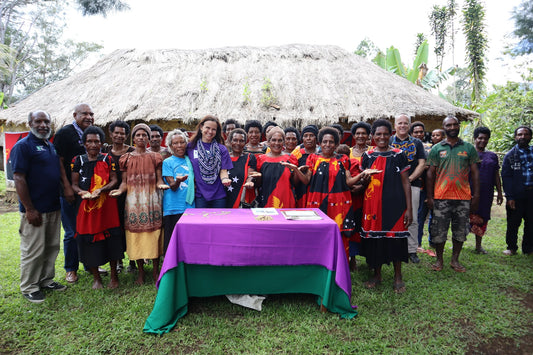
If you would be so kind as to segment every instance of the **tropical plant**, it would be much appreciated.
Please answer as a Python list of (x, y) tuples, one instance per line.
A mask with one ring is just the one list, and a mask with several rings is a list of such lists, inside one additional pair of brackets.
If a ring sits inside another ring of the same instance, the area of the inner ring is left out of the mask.
[(407, 67), (403, 64), (399, 50), (393, 46), (386, 50), (386, 54), (379, 52), (373, 60), (374, 63), (386, 70), (397, 74), (405, 78), (415, 84), (418, 78), (420, 70), (420, 66), (423, 64), (427, 64), (428, 60), (428, 54), (429, 46), (426, 40), (419, 47), (411, 68)]
[(529, 77), (524, 77), (524, 82), (520, 83), (516, 82), (509, 82), (505, 85), (499, 86), (494, 86), (494, 90), (486, 97), (480, 105), (480, 111), (483, 112), (483, 124), (491, 128), (494, 137), (491, 136), (491, 145), (494, 150), (503, 152), (511, 148), (514, 144), (514, 139), (513, 135), (514, 129), (520, 125), (533, 126), (533, 69), (529, 68)]
[(485, 31), (485, 26), (484, 22), (485, 16), (485, 11), (483, 5), (477, 0), (465, 0), (462, 23), (466, 41), (466, 47), (465, 49), (467, 66), (472, 83), (472, 100), (474, 105), (479, 103), (485, 87), (484, 82), (486, 71), (486, 66), (485, 62), (486, 52), (488, 48), (488, 40)]
[(515, 29), (512, 33), (519, 39), (518, 43), (511, 52), (511, 54), (518, 55), (528, 54), (533, 53), (533, 0), (524, 0), (519, 6), (514, 9), (512, 17), (515, 22)]
[(457, 106), (470, 109), (472, 106), (472, 86), (469, 77), (468, 69), (464, 68), (457, 68), (454, 74), (454, 78), (453, 83), (445, 88), (443, 94), (443, 98), (447, 100), (451, 103)]
[(263, 85), (261, 89), (262, 93), (261, 103), (266, 107), (276, 106), (277, 104), (277, 98), (275, 95), (272, 83), (270, 79), (266, 77), (265, 76)]
[(414, 54), (416, 57), (418, 50), (422, 44), (423, 43), (427, 40), (424, 34), (425, 33), (417, 33), (416, 37)]
[(437, 68), (441, 71), (446, 48), (446, 43), (447, 33), (449, 26), (449, 21), (448, 10), (447, 6), (442, 6), (434, 5), (432, 10), (429, 16), (429, 20), (431, 28), (431, 33), (434, 37), (435, 41), (434, 52), (436, 56)]

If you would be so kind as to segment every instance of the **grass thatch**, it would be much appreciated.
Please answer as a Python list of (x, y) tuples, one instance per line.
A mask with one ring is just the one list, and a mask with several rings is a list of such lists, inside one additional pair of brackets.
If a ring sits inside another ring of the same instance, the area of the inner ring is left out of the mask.
[(329, 124), (341, 121), (345, 123), (382, 118), (391, 118), (400, 113), (408, 113), (415, 120), (440, 120), (451, 113), (462, 119), (470, 119), (478, 115), (474, 112), (455, 107), (444, 100), (354, 54), (335, 46), (288, 45), (284, 46), (261, 48), (241, 47), (195, 50), (117, 50), (89, 69), (47, 86), (0, 113), (0, 121), (5, 120), (8, 128), (25, 124), (28, 112), (40, 108), (52, 114), (56, 129), (72, 121), (73, 107), (78, 103), (85, 102), (91, 104), (96, 113), (95, 124), (104, 126), (114, 119), (156, 121), (177, 119), (190, 124), (208, 114), (214, 114), (223, 120), (233, 118), (243, 122), (249, 119), (272, 120), (300, 127), (307, 123)]

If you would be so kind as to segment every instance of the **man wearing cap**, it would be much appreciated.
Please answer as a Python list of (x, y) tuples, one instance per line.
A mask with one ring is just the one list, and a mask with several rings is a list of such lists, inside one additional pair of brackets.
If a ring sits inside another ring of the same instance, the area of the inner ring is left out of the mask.
[(417, 255), (418, 241), (418, 211), (420, 199), (420, 191), (422, 184), (421, 176), (425, 169), (426, 157), (424, 147), (421, 141), (409, 135), (409, 131), (411, 122), (410, 118), (405, 114), (401, 114), (395, 117), (395, 122), (394, 122), (396, 133), (390, 140), (390, 145), (395, 148), (401, 149), (405, 153), (410, 167), (409, 172), (409, 181), (411, 184), (412, 210), (413, 220), (409, 227), (408, 250), (410, 261), (414, 263), (421, 262)]
[(51, 120), (49, 114), (43, 111), (38, 111), (29, 113), (28, 120), (30, 134), (16, 143), (11, 152), (10, 158), (13, 169), (15, 186), (19, 199), (19, 205), (21, 220), (19, 231), (20, 235), (20, 241), (21, 259), (20, 263), (21, 277), (20, 289), (24, 297), (32, 303), (40, 303), (46, 300), (42, 290), (64, 291), (67, 287), (54, 281), (55, 271), (55, 263), (60, 247), (60, 203), (59, 199), (60, 189), (60, 159), (49, 139), (51, 135)]

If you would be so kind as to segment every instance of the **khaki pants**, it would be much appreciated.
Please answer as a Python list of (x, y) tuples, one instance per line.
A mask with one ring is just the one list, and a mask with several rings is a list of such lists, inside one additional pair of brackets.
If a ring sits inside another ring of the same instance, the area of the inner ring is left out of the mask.
[(408, 244), (408, 253), (416, 253), (418, 246), (418, 211), (420, 200), (420, 187), (411, 186), (412, 210), (413, 219), (411, 224), (408, 228), (409, 233)]
[(21, 257), (20, 261), (21, 279), (20, 289), (23, 294), (27, 294), (39, 291), (40, 287), (45, 287), (52, 283), (55, 275), (55, 263), (60, 247), (60, 226), (61, 228), (60, 210), (42, 214), (43, 224), (38, 227), (31, 225), (26, 218), (25, 213), (21, 213), (21, 222), (19, 232), (21, 240), (20, 245)]

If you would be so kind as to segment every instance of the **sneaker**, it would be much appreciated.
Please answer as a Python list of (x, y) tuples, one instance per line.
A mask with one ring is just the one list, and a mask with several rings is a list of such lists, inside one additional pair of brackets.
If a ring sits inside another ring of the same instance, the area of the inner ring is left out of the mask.
[(46, 286), (40, 287), (45, 290), (61, 291), (65, 291), (67, 288), (67, 286), (60, 284), (54, 281), (50, 284)]
[(409, 258), (412, 263), (416, 263), (415, 264), (420, 262), (420, 260), (416, 253), (409, 253)]
[(517, 254), (516, 250), (508, 250), (510, 249), (503, 251), (503, 254), (508, 256), (512, 255), (516, 255)]
[(23, 294), (24, 297), (29, 301), (33, 303), (40, 303), (44, 302), (45, 298), (44, 294), (40, 291), (38, 291), (28, 294)]
[(124, 268), (122, 264), (118, 264), (116, 268), (117, 273), (120, 274), (123, 270)]

